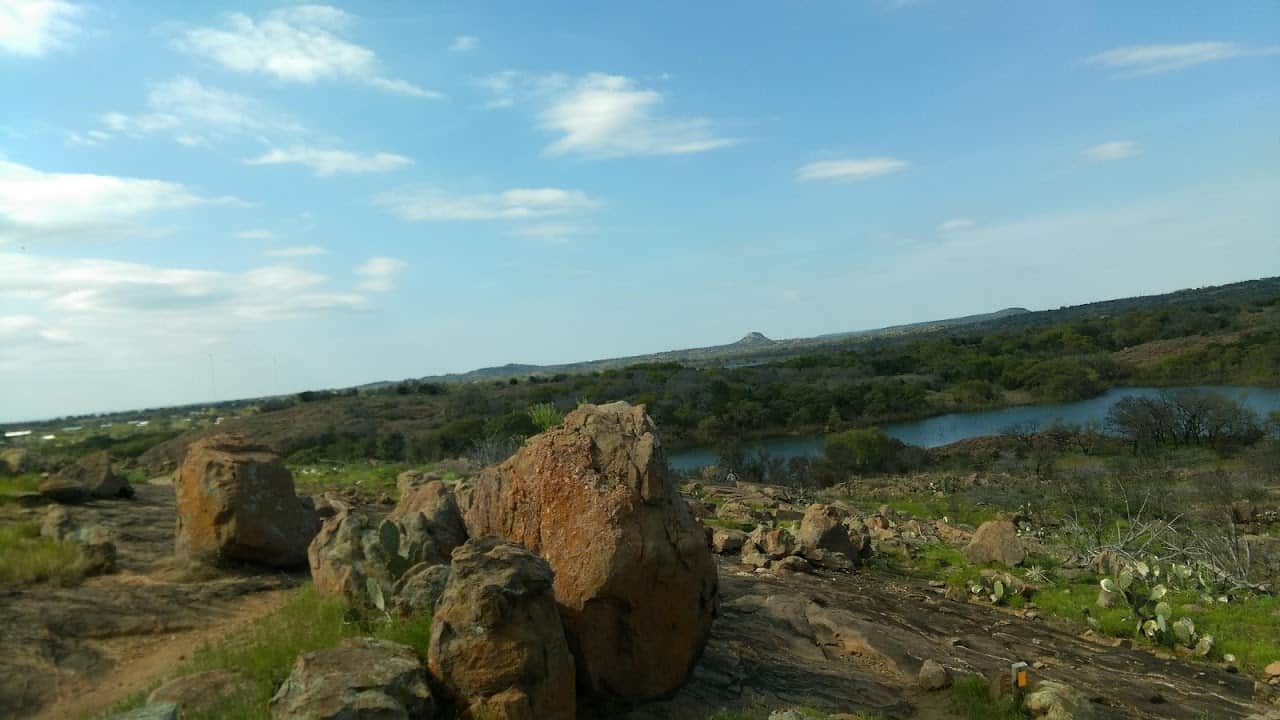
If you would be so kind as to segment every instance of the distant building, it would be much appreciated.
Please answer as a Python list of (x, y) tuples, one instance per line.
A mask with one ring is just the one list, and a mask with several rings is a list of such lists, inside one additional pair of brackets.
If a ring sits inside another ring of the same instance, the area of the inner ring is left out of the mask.
[(50, 441), (56, 439), (56, 436), (52, 434), (48, 434), (41, 437), (42, 441)]
[(23, 430), (19, 431), (13, 431), (5, 432), (3, 436), (7, 439), (12, 438), (25, 437), (31, 435), (33, 431), (27, 430)]
[(62, 432), (75, 432), (83, 429), (82, 426), (76, 425), (78, 426), (70, 426), (62, 428)]

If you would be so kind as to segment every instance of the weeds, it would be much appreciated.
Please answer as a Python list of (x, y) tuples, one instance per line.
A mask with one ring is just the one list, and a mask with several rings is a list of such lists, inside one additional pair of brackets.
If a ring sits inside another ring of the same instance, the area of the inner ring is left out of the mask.
[(31, 522), (20, 522), (0, 525), (0, 587), (12, 587), (48, 581), (63, 584), (75, 583), (83, 577), (86, 571), (86, 563), (80, 547), (73, 542), (56, 540), (39, 536), (39, 525)]

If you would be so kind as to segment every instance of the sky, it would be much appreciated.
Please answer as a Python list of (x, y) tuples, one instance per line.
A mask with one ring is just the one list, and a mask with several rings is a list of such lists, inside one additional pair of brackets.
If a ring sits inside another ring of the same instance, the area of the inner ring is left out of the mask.
[(261, 396), (521, 363), (570, 362), (732, 342), (749, 331), (796, 338), (1024, 306), (1034, 309), (1280, 275), (1280, 4), (1269, 2), (887, 0), (615, 3), (383, 2), (323, 5), (0, 0), (0, 421)]

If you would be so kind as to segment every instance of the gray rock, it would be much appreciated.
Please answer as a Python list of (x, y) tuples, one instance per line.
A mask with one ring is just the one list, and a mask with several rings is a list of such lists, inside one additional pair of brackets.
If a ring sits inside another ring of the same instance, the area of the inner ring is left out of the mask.
[(178, 708), (174, 703), (163, 702), (148, 705), (134, 710), (109, 716), (106, 720), (178, 720)]
[(951, 674), (944, 666), (932, 659), (926, 659), (922, 665), (918, 677), (918, 684), (922, 689), (931, 691), (944, 689), (951, 686), (952, 682)]
[(427, 674), (413, 649), (399, 644), (372, 638), (348, 638), (340, 646), (303, 654), (297, 660), (292, 671), (270, 702), (271, 717), (276, 720), (381, 720), (391, 718), (431, 717), (435, 710), (435, 703), (428, 685)]

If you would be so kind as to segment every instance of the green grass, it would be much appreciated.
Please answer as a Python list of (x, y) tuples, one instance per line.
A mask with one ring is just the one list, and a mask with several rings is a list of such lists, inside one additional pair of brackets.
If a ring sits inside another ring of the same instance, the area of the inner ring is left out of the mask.
[[(431, 619), (429, 615), (419, 616), (406, 621), (370, 620), (355, 617), (349, 607), (341, 600), (319, 597), (309, 584), (295, 593), (285, 605), (236, 634), (198, 649), (189, 663), (178, 669), (173, 678), (208, 670), (231, 670), (239, 673), (249, 681), (246, 690), (223, 701), (212, 714), (187, 713), (183, 716), (189, 720), (212, 720), (216, 718), (233, 718), (237, 720), (256, 720), (269, 718), (268, 702), (279, 686), (288, 677), (299, 654), (335, 646), (346, 637), (370, 635), (411, 646), (425, 658), (429, 644)], [(148, 691), (130, 697), (111, 709), (116, 712), (141, 707)]]
[(998, 700), (992, 698), (989, 684), (984, 678), (976, 676), (964, 676), (956, 679), (950, 691), (950, 699), (951, 709), (958, 715), (969, 720), (1024, 720), (1028, 716), (1017, 701), (1010, 695)]
[(67, 584), (76, 582), (83, 578), (86, 570), (84, 558), (79, 546), (73, 542), (67, 542), (44, 538), (39, 535), (39, 526), (34, 522), (0, 523), (0, 588), (27, 585), (46, 581)]
[(327, 464), (289, 465), (296, 485), (300, 490), (310, 492), (339, 489), (355, 488), (366, 494), (374, 494), (387, 493), (393, 497), (397, 496), (396, 479), (399, 474), (409, 469), (409, 465), (401, 463), (370, 465), (366, 463)]
[(946, 518), (953, 524), (967, 524), (975, 527), (998, 516), (998, 510), (979, 505), (960, 495), (951, 495), (944, 497), (915, 495), (902, 497), (848, 498), (852, 503), (870, 513), (876, 512), (881, 505), (886, 505), (895, 512), (919, 519), (928, 520)]
[(19, 496), (29, 493), (37, 492), (41, 479), (40, 475), (32, 473), (13, 476), (0, 476), (0, 505), (16, 501)]
[(707, 527), (740, 530), (746, 532), (750, 532), (754, 530), (756, 526), (754, 523), (741, 521), (737, 521), (719, 518), (704, 518), (700, 521)]
[[(1204, 603), (1194, 591), (1171, 593), (1170, 603), (1174, 610), (1174, 618), (1188, 616), (1194, 621), (1198, 632), (1212, 634), (1215, 640), (1214, 658), (1229, 654), (1235, 655), (1237, 665), (1247, 673), (1257, 674), (1264, 666), (1280, 657), (1280, 597), (1272, 596), (1249, 597), (1228, 603)], [(1063, 584), (1043, 589), (1033, 597), (1037, 605), (1048, 614), (1082, 623), (1086, 623), (1084, 610), (1099, 622), (1099, 631), (1111, 637), (1128, 638), (1150, 645), (1147, 640), (1135, 634), (1137, 620), (1128, 607), (1120, 602), (1116, 607), (1105, 609), (1096, 605), (1099, 587), (1096, 582)], [(1189, 612), (1183, 609), (1189, 606), (1196, 608)]]

